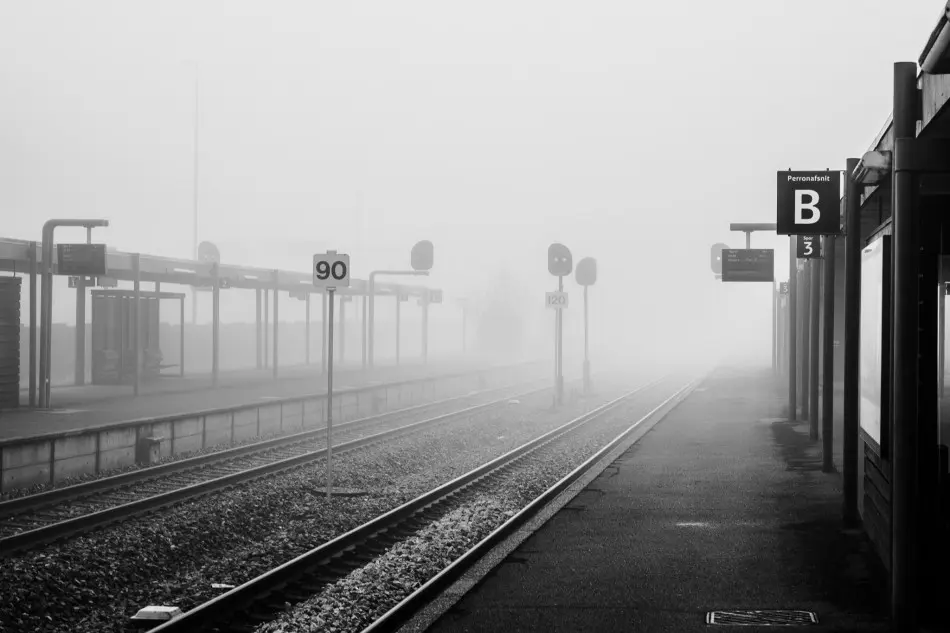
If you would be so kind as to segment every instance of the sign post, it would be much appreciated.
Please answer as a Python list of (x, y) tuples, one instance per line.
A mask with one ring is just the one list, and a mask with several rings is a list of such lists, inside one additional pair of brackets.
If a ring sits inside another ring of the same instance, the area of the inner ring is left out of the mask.
[(315, 254), (313, 259), (314, 281), (314, 286), (324, 288), (327, 293), (329, 302), (327, 325), (328, 329), (327, 360), (327, 458), (326, 493), (327, 499), (331, 499), (332, 479), (332, 448), (333, 376), (333, 350), (334, 296), (337, 287), (350, 287), (350, 260), (349, 255), (339, 254), (333, 249), (324, 254)]
[[(777, 171), (777, 214), (776, 231), (777, 235), (804, 236), (790, 241), (790, 289), (789, 296), (790, 316), (789, 339), (790, 355), (789, 414), (790, 421), (796, 420), (797, 410), (795, 376), (800, 365), (804, 374), (808, 371), (806, 359), (809, 349), (803, 345), (802, 354), (798, 353), (796, 342), (798, 296), (801, 286), (795, 277), (796, 257), (804, 259), (816, 259), (820, 257), (819, 236), (841, 234), (841, 195), (840, 172), (828, 170), (822, 171)], [(810, 323), (810, 314), (803, 315), (802, 331), (804, 335)], [(809, 385), (802, 384), (803, 395), (808, 393)], [(808, 416), (808, 411), (803, 402), (803, 416)], [(818, 310), (819, 306), (813, 305), (810, 310)], [(801, 297), (807, 305), (808, 297)], [(809, 238), (813, 247), (807, 247)]]

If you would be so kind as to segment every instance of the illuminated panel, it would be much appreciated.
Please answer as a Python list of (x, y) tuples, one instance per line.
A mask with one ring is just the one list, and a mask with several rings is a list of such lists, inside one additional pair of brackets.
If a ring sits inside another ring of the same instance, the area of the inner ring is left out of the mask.
[(860, 399), (859, 416), (861, 429), (877, 446), (878, 451), (883, 452), (889, 397), (889, 385), (888, 380), (890, 363), (888, 342), (889, 330), (890, 264), (890, 236), (884, 235), (862, 251), (859, 367)]

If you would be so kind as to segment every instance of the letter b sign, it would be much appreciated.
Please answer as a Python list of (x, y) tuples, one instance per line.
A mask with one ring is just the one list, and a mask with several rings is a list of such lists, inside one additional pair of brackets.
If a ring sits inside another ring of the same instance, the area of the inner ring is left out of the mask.
[(777, 193), (777, 235), (835, 235), (841, 233), (840, 176), (839, 171), (796, 172), (778, 172)]

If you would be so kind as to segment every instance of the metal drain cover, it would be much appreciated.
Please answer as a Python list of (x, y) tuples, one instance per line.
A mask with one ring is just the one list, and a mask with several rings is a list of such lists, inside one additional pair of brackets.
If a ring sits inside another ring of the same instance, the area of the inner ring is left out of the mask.
[(713, 625), (764, 626), (792, 626), (818, 624), (817, 614), (813, 612), (797, 610), (730, 610), (707, 612), (706, 623)]

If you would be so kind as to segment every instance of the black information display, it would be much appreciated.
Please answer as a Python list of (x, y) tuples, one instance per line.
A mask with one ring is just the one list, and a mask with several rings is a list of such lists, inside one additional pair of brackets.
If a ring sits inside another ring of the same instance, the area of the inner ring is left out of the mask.
[(774, 282), (774, 251), (770, 249), (723, 249), (722, 254), (722, 282)]
[(814, 235), (799, 235), (796, 240), (797, 244), (797, 258), (804, 259), (817, 259), (822, 257), (821, 252), (821, 241), (820, 236)]
[(57, 244), (58, 264), (58, 273), (63, 275), (90, 276), (100, 276), (106, 274), (106, 246), (102, 244)]

